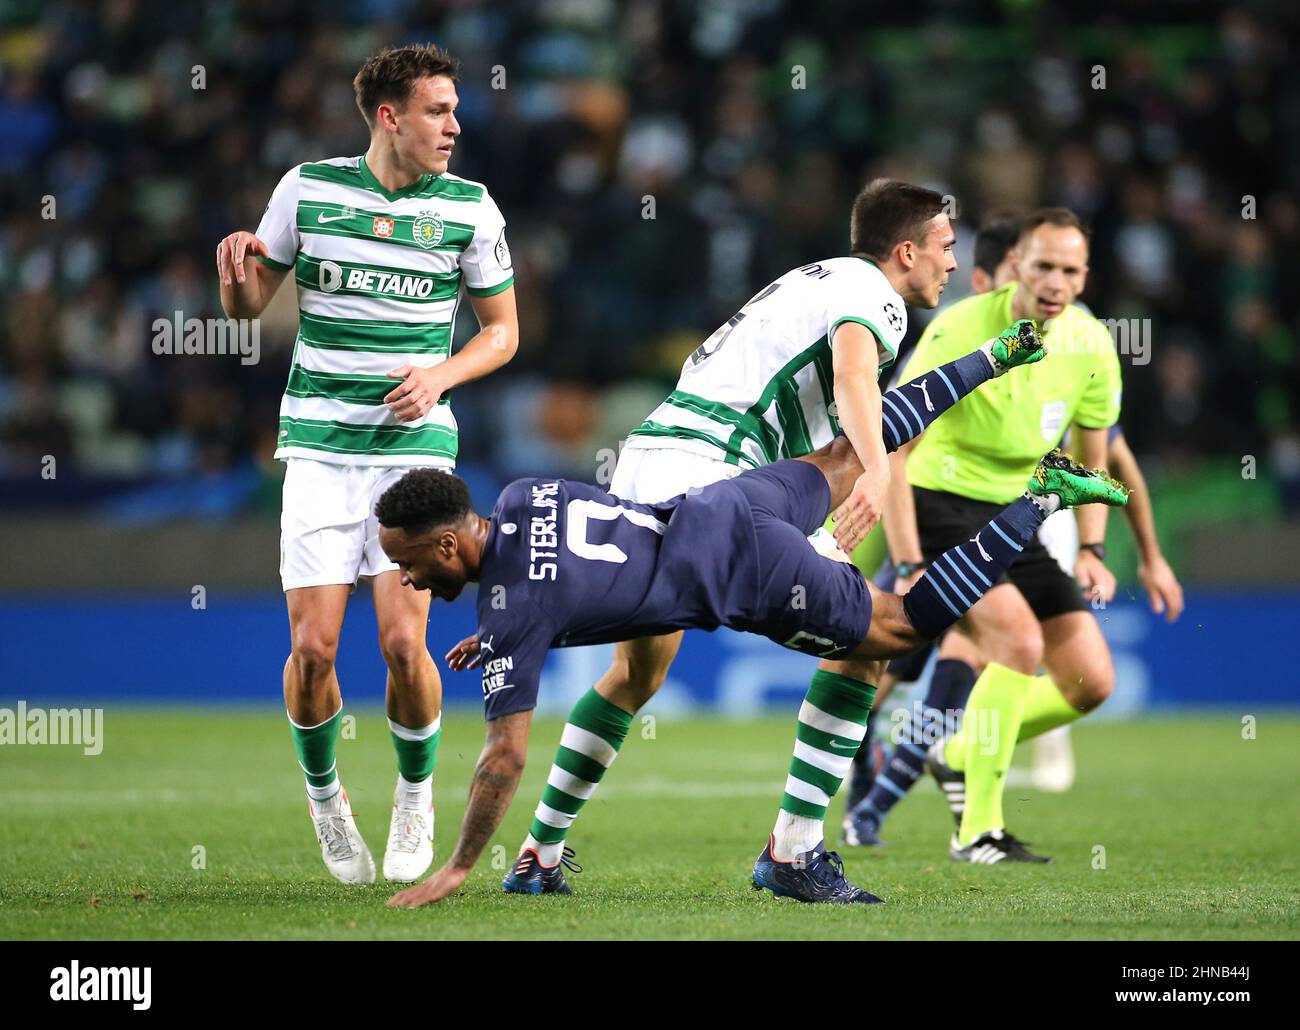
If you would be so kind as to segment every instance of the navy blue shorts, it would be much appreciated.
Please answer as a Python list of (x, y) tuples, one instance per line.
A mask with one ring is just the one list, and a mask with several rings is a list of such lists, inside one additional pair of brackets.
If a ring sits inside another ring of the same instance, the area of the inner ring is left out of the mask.
[(743, 473), (728, 482), (744, 494), (750, 505), (757, 546), (759, 584), (753, 624), (737, 627), (764, 635), (787, 647), (823, 658), (842, 658), (853, 652), (867, 635), (873, 609), (867, 581), (855, 566), (819, 555), (807, 538), (825, 523), (830, 504), (830, 487), (819, 469), (807, 461), (785, 460)]

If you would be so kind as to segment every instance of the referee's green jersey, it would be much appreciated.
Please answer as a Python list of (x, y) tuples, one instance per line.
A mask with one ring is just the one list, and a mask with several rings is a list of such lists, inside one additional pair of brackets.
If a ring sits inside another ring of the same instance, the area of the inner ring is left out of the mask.
[[(914, 486), (947, 492), (984, 502), (1009, 503), (1022, 494), (1039, 458), (1058, 444), (1071, 423), (1087, 428), (1107, 428), (1119, 420), (1121, 396), (1121, 371), (1113, 340), (1104, 324), (1072, 304), (1048, 323), (1044, 339), (1046, 358), (986, 382), (931, 424), (912, 450), (907, 465), (908, 481)], [(967, 354), (1014, 322), (1011, 305), (1018, 284), (1013, 282), (995, 291), (962, 300), (933, 318), (904, 369), (901, 382), (921, 380), (936, 367)]]

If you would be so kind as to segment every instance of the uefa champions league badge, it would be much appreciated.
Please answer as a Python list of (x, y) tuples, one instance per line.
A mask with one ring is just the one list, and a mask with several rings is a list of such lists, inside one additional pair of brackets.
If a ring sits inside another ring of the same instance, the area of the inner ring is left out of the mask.
[(444, 236), (445, 228), (443, 220), (436, 214), (430, 211), (423, 211), (414, 221), (412, 230), (414, 241), (420, 246), (426, 249), (430, 249), (438, 245)]

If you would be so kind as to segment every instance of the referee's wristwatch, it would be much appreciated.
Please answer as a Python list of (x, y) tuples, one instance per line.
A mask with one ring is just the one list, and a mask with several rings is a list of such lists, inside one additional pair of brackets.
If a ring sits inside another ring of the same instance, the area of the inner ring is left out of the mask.
[(1101, 561), (1104, 561), (1106, 557), (1106, 549), (1104, 544), (1100, 543), (1088, 543), (1080, 545), (1080, 550), (1090, 552)]
[(927, 567), (929, 563), (923, 559), (916, 561), (906, 561), (898, 563), (895, 569), (897, 579), (903, 579), (908, 578), (917, 572)]

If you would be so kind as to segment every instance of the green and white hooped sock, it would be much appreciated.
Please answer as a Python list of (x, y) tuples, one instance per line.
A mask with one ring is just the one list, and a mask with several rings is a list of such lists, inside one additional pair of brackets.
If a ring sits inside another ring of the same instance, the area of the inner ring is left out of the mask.
[(306, 788), (309, 798), (314, 802), (326, 801), (336, 795), (341, 787), (336, 768), (336, 747), (341, 725), (342, 704), (337, 713), (315, 726), (300, 726), (289, 717), (291, 732), (299, 764), (306, 778)]
[(440, 736), (441, 714), (430, 724), (416, 728), (404, 727), (390, 718), (388, 722), (390, 733), (397, 756), (398, 771), (397, 806), (425, 810), (432, 804), (432, 784)]
[(604, 698), (592, 688), (575, 703), (563, 731), (560, 745), (528, 835), (520, 851), (535, 849), (542, 865), (553, 866), (559, 862), (569, 828), (615, 758), (630, 728), (634, 716)]
[(814, 674), (799, 713), (794, 752), (777, 821), (773, 832), (772, 853), (777, 861), (792, 862), (797, 855), (810, 851), (823, 839), (826, 810), (848, 772), (866, 732), (867, 721), (877, 687), (843, 675), (819, 669)]

